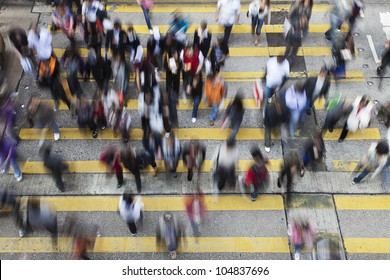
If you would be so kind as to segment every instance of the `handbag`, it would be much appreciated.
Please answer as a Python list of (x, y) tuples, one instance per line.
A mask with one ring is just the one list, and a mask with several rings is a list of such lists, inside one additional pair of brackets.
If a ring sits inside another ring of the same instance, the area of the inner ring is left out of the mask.
[(254, 86), (253, 95), (254, 93), (254, 99), (256, 104), (259, 110), (261, 108), (264, 100), (264, 92), (262, 83), (260, 79), (256, 79)]

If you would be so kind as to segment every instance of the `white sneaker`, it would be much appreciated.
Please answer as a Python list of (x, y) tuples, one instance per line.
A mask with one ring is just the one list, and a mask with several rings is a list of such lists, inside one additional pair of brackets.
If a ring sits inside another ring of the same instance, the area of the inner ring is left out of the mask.
[(19, 230), (19, 237), (21, 238), (25, 236), (25, 231), (23, 230)]
[(165, 138), (169, 138), (170, 136), (170, 132), (166, 132), (165, 137)]
[(54, 140), (57, 141), (60, 139), (60, 133), (54, 133)]
[(270, 147), (265, 147), (265, 150), (268, 154), (271, 150)]
[(21, 175), (17, 177), (16, 179), (19, 183), (22, 179), (22, 175)]
[(192, 123), (195, 123), (197, 119), (196, 118), (192, 118)]

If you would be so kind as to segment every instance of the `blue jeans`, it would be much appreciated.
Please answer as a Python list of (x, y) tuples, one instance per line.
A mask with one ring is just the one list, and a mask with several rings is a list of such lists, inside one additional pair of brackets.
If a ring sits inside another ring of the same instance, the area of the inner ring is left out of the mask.
[(256, 27), (256, 35), (260, 35), (261, 33), (261, 29), (264, 22), (264, 19), (259, 19), (258, 16), (252, 16), (252, 30), (255, 30)]
[(236, 122), (232, 124), (232, 130), (230, 135), (227, 141), (231, 141), (234, 140), (239, 130), (241, 123), (240, 123), (236, 121)]
[(290, 136), (293, 140), (294, 138), (294, 134), (299, 122), (301, 122), (304, 115), (304, 110), (291, 110), (291, 115), (290, 124), (289, 129), (290, 127)]
[(194, 101), (192, 114), (192, 118), (197, 118), (197, 114), (199, 105), (201, 101), (201, 96), (195, 96), (194, 100), (192, 101)]
[(149, 10), (141, 6), (141, 8), (142, 8), (146, 23), (149, 30), (152, 30), (153, 29), (150, 21)]
[(51, 126), (51, 127), (53, 131), (53, 133), (60, 133), (59, 128), (56, 122), (54, 120)]
[(16, 161), (15, 155), (14, 157), (10, 159), (10, 164), (8, 165), (12, 167), (15, 178), (17, 178), (21, 176), (22, 174), (20, 169)]
[(212, 112), (211, 110), (210, 120), (216, 121), (214, 120), (216, 119), (218, 112), (219, 108), (219, 104), (216, 104), (212, 106)]
[(369, 171), (368, 169), (364, 169), (358, 176), (353, 179), (354, 182), (358, 183), (360, 182), (368, 175)]
[(270, 88), (266, 86), (266, 83), (264, 83), (264, 94), (265, 98), (271, 98), (273, 95), (275, 91), (275, 88)]

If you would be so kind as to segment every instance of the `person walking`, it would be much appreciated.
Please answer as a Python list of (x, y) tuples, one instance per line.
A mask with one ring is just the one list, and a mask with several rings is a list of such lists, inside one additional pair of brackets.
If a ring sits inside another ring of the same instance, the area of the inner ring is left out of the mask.
[(217, 117), (219, 107), (222, 107), (224, 103), (224, 100), (227, 94), (227, 87), (224, 80), (220, 75), (219, 66), (216, 66), (216, 73), (208, 76), (205, 83), (204, 90), (204, 97), (207, 101), (210, 107), (212, 107), (210, 116), (210, 120), (209, 122), (210, 126), (214, 126), (214, 123)]
[(290, 68), (289, 62), (285, 58), (284, 56), (277, 56), (275, 57), (271, 57), (268, 61), (266, 67), (265, 79), (264, 86), (264, 97), (268, 98), (268, 102), (271, 102), (271, 98), (275, 92), (279, 92), (282, 87), (289, 76)]
[(200, 173), (202, 165), (205, 159), (206, 151), (206, 147), (202, 145), (197, 141), (192, 140), (184, 146), (182, 154), (184, 165), (186, 165), (188, 169), (187, 178), (188, 181), (192, 181), (194, 170), (196, 170)]
[(313, 138), (307, 141), (304, 145), (302, 156), (303, 166), (302, 164), (301, 176), (305, 175), (304, 174), (304, 168), (311, 164), (312, 164), (321, 160), (324, 156), (326, 151), (325, 148), (325, 144), (321, 133), (316, 133), (313, 137)]
[(116, 147), (112, 146), (111, 146), (103, 150), (103, 151), (100, 157), (100, 161), (105, 163), (111, 171), (115, 171), (117, 179), (117, 188), (121, 188), (123, 184), (123, 170), (121, 165), (120, 164), (120, 153)]
[(390, 64), (390, 40), (387, 40), (385, 44), (385, 49), (382, 56), (381, 60), (381, 64), (377, 69), (377, 76), (382, 77), (383, 77), (384, 74), (387, 66)]
[(241, 6), (240, 4), (240, 0), (218, 0), (217, 5), (216, 19), (219, 23), (220, 24), (224, 26), (224, 37), (223, 41), (226, 46), (228, 46), (229, 37), (232, 30), (233, 24), (238, 24), (240, 15), (240, 10)]
[(119, 55), (124, 61), (125, 57), (125, 53), (128, 40), (126, 32), (122, 29), (121, 21), (117, 20), (114, 23), (114, 29), (108, 31), (107, 34), (105, 42), (105, 57), (108, 58), (109, 56), (109, 50), (111, 50), (111, 54), (113, 58), (115, 58)]
[(338, 142), (340, 143), (344, 141), (347, 136), (349, 131), (355, 132), (359, 129), (362, 130), (368, 127), (370, 123), (372, 114), (374, 113), (374, 104), (367, 95), (362, 96), (358, 96), (352, 104), (352, 109), (345, 123), (342, 131), (339, 138)]
[(209, 51), (212, 37), (212, 33), (208, 31), (207, 25), (207, 21), (203, 20), (202, 20), (200, 25), (198, 29), (194, 31), (194, 40), (193, 38), (194, 46), (195, 50), (200, 50), (205, 58), (206, 56), (207, 58)]
[(264, 158), (259, 148), (255, 147), (251, 149), (251, 154), (254, 162), (248, 170), (246, 174), (245, 181), (239, 183), (244, 183), (246, 187), (253, 186), (253, 191), (251, 195), (251, 198), (254, 203), (258, 195), (259, 189), (263, 188), (267, 186), (269, 182), (269, 173), (266, 166), (269, 162), (268, 158)]
[(143, 14), (145, 18), (146, 24), (151, 35), (153, 33), (152, 26), (150, 18), (150, 10), (152, 9), (153, 5), (153, 1), (151, 0), (137, 0), (138, 6), (139, 4), (143, 12)]
[(165, 165), (165, 168), (171, 172), (173, 178), (176, 178), (177, 176), (176, 170), (177, 168), (181, 152), (181, 148), (179, 140), (174, 134), (175, 133), (171, 132), (168, 138), (164, 138), (162, 141), (162, 148)]
[(206, 68), (206, 71), (207, 75), (216, 73), (216, 69), (218, 66), (218, 69), (223, 66), (225, 65), (225, 61), (226, 57), (227, 56), (229, 51), (227, 46), (225, 45), (223, 41), (223, 37), (219, 36), (213, 45), (213, 46), (210, 52), (208, 59), (210, 62), (210, 69), (207, 69), (207, 64), (205, 64)]
[(0, 172), (3, 173), (7, 173), (9, 169), (10, 165), (12, 168), (14, 176), (19, 183), (22, 179), (22, 173), (16, 159), (17, 159), (16, 149), (17, 145), (17, 139), (7, 131), (9, 129), (5, 128), (2, 132), (2, 136), (0, 139)]
[(304, 88), (304, 84), (301, 82), (299, 82), (294, 85), (290, 86), (287, 90), (285, 96), (286, 107), (290, 110), (290, 115), (291, 117), (289, 126), (290, 136), (293, 140), (297, 125), (303, 121), (304, 114), (307, 104), (307, 99), (306, 92)]
[(170, 257), (173, 259), (176, 259), (177, 255), (176, 251), (180, 242), (180, 238), (184, 235), (184, 232), (181, 224), (175, 216), (171, 213), (164, 213), (160, 218), (157, 226), (156, 235), (156, 241), (159, 243), (163, 243), (166, 247), (170, 253)]
[(247, 13), (247, 17), (251, 16), (251, 25), (252, 35), (256, 33), (256, 37), (253, 45), (257, 46), (260, 40), (260, 36), (262, 27), (264, 23), (265, 17), (269, 14), (270, 8), (270, 0), (253, 0), (249, 5)]
[(194, 49), (194, 45), (192, 43), (188, 43), (186, 47), (182, 50), (180, 54), (180, 58), (182, 62), (183, 68), (183, 85), (185, 92), (185, 98), (191, 94), (192, 85), (193, 81), (196, 76), (200, 76), (201, 80), (201, 71), (203, 66), (204, 58), (203, 54), (199, 49), (197, 50)]
[(52, 17), (52, 31), (55, 31), (57, 29), (61, 29), (61, 30), (67, 37), (70, 41), (70, 42), (74, 42), (75, 30), (76, 24), (75, 24), (73, 15), (71, 9), (65, 5), (66, 4), (61, 3), (53, 10)]
[(361, 182), (368, 174), (370, 171), (374, 171), (370, 179), (375, 178), (382, 170), (382, 177), (384, 182), (387, 182), (388, 164), (387, 165), (389, 154), (389, 146), (386, 140), (382, 140), (378, 142), (371, 144), (366, 154), (362, 159), (357, 166), (355, 170), (357, 171), (363, 168), (363, 170), (358, 176), (353, 179), (352, 184), (354, 185)]
[(307, 99), (308, 106), (306, 111), (308, 115), (311, 115), (311, 111), (316, 100), (321, 97), (327, 99), (328, 94), (330, 86), (330, 77), (329, 73), (326, 68), (322, 68), (318, 76), (316, 77), (310, 77), (306, 79), (304, 86), (304, 90), (306, 91)]
[(64, 192), (65, 188), (64, 183), (62, 179), (62, 173), (68, 170), (68, 166), (59, 155), (53, 153), (51, 147), (47, 146), (43, 147), (41, 151), (40, 151), (44, 166), (49, 170), (51, 171), (53, 178), (57, 188), (62, 192)]
[(293, 185), (293, 181), (294, 177), (298, 174), (302, 175), (302, 167), (301, 160), (299, 154), (295, 151), (291, 151), (289, 154), (282, 167), (277, 180), (277, 185), (280, 189), (281, 187), (285, 177), (287, 178), (286, 187), (287, 192), (286, 193), (286, 200), (288, 204), (291, 200), (291, 193)]
[(238, 161), (238, 151), (234, 140), (228, 142), (226, 141), (216, 149), (212, 159), (214, 175), (214, 182), (219, 190), (222, 190), (227, 182), (232, 186), (235, 186), (235, 176), (236, 168)]
[(137, 228), (136, 223), (140, 220), (142, 224), (143, 218), (143, 213), (144, 205), (142, 201), (140, 196), (134, 197), (129, 194), (123, 194), (120, 199), (118, 209), (119, 207), (119, 213), (122, 218), (127, 224), (132, 235), (134, 237), (137, 233)]
[(192, 194), (194, 195), (186, 196), (184, 198), (184, 203), (186, 211), (186, 213), (188, 217), (193, 231), (193, 235), (196, 237), (200, 236), (199, 225), (205, 217), (207, 210), (206, 211), (206, 206), (204, 200), (204, 195), (198, 189), (198, 193)]
[(222, 125), (222, 127), (226, 127), (228, 123), (229, 126), (232, 130), (227, 142), (235, 140), (237, 134), (240, 128), (243, 118), (243, 116), (245, 112), (242, 98), (240, 94), (237, 94), (233, 100), (234, 101), (230, 104), (229, 104), (225, 112), (225, 116), (224, 121)]
[(188, 21), (180, 12), (176, 11), (172, 13), (172, 17), (170, 22), (169, 25), (167, 33), (168, 34), (174, 37), (174, 39), (178, 45), (178, 49), (183, 50), (181, 49), (185, 46), (186, 38), (186, 33), (189, 26), (189, 22)]
[(46, 133), (48, 128), (52, 129), (54, 133), (54, 140), (57, 141), (60, 139), (60, 132), (57, 124), (55, 120), (55, 115), (53, 110), (47, 104), (43, 103), (40, 99), (33, 97), (28, 101), (27, 106), (27, 119), (31, 127), (35, 126), (37, 128), (41, 129), (41, 137), (39, 143), (39, 148), (43, 145)]
[(124, 167), (127, 169), (134, 175), (135, 179), (137, 192), (140, 193), (142, 188), (141, 182), (140, 169), (139, 165), (137, 161), (138, 160), (135, 154), (131, 148), (126, 146), (123, 146), (121, 150), (121, 161)]

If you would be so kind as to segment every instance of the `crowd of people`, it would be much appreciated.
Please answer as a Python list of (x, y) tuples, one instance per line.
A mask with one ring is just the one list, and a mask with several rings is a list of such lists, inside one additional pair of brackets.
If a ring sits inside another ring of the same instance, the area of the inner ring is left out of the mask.
[[(224, 35), (212, 41), (212, 35), (204, 19), (191, 37), (188, 33), (189, 21), (181, 12), (173, 12), (166, 34), (161, 34), (158, 26), (152, 25), (150, 14), (153, 4), (151, 0), (139, 0), (150, 35), (145, 52), (135, 29), (130, 23), (125, 31), (120, 21), (111, 19), (103, 4), (96, 0), (62, 1), (53, 1), (52, 32), (58, 29), (71, 41), (61, 58), (53, 53), (51, 32), (36, 24), (27, 32), (20, 28), (9, 29), (9, 36), (24, 71), (32, 76), (40, 86), (49, 87), (54, 103), (54, 110), (44, 101), (32, 96), (26, 106), (29, 125), (41, 131), (39, 150), (45, 167), (51, 171), (57, 188), (64, 193), (66, 189), (61, 176), (69, 168), (62, 158), (52, 152), (52, 148), (44, 143), (46, 131), (52, 128), (55, 142), (62, 138), (55, 117), (61, 101), (68, 107), (81, 129), (90, 129), (92, 138), (97, 138), (100, 130), (111, 128), (115, 137), (120, 136), (124, 143), (121, 147), (109, 146), (102, 152), (100, 159), (117, 176), (117, 188), (123, 187), (123, 167), (135, 176), (137, 193), (142, 193), (141, 170), (150, 170), (153, 176), (157, 175), (157, 161), (164, 161), (165, 167), (175, 179), (180, 158), (188, 169), (187, 180), (192, 181), (195, 173), (201, 172), (207, 149), (200, 141), (180, 142), (172, 127), (179, 127), (177, 107), (181, 95), (183, 102), (193, 99), (191, 122), (196, 123), (198, 119), (198, 108), (202, 99), (210, 106), (209, 125), (214, 126), (228, 93), (228, 85), (220, 70), (226, 65), (229, 52), (229, 40), (233, 25), (238, 23), (240, 18), (240, 0), (218, 0), (216, 18), (224, 28)], [(366, 129), (377, 110), (369, 96), (359, 96), (352, 103), (339, 95), (328, 99), (331, 76), (336, 80), (345, 78), (346, 62), (353, 58), (355, 49), (353, 41), (352, 30), (363, 6), (359, 0), (337, 0), (331, 12), (331, 27), (324, 36), (332, 42), (333, 65), (324, 65), (317, 76), (290, 82), (289, 75), (299, 48), (308, 33), (314, 0), (297, 0), (292, 4), (285, 23), (286, 52), (268, 59), (266, 73), (258, 87), (265, 131), (264, 151), (271, 152), (271, 131), (286, 125), (290, 138), (294, 139), (297, 127), (304, 123), (305, 115), (310, 115), (317, 98), (326, 98), (327, 117), (321, 131), (314, 134), (301, 151), (294, 151), (287, 155), (276, 184), (280, 189), (286, 177), (287, 200), (291, 199), (292, 183), (296, 175), (304, 176), (306, 167), (321, 160), (325, 156), (324, 132), (332, 132), (337, 122), (345, 118), (345, 124), (338, 142), (343, 142), (349, 132)], [(221, 118), (221, 128), (231, 128), (231, 134), (215, 151), (212, 157), (215, 189), (222, 190), (227, 184), (235, 187), (238, 162), (238, 148), (235, 139), (242, 123), (245, 111), (242, 93), (237, 92)], [(2, 135), (0, 148), (2, 173), (12, 167), (17, 182), (23, 179), (16, 158), (16, 148), (19, 140), (13, 131), (16, 114), (17, 95), (7, 88), (5, 76), (1, 76), (1, 100)], [(269, 184), (268, 160), (257, 145), (250, 150), (253, 160), (244, 177), (238, 177), (239, 184), (253, 189), (251, 197), (254, 202), (259, 192)], [(372, 145), (358, 168), (363, 168), (362, 173), (353, 180), (354, 184), (360, 182), (370, 171), (375, 170), (373, 177), (381, 171), (387, 183), (387, 168), (390, 164), (388, 142), (381, 141)], [(129, 83), (132, 74), (137, 91), (138, 111), (142, 121), (143, 149), (137, 150), (126, 144), (131, 138), (131, 117), (126, 107), (129, 96)], [(136, 223), (142, 220), (143, 204), (140, 197), (124, 194), (119, 203), (120, 214), (133, 234), (137, 233)], [(263, 24), (271, 9), (271, 0), (255, 0), (249, 4), (247, 17), (250, 17), (255, 47), (259, 44)], [(169, 251), (175, 252), (182, 229), (172, 213), (162, 215), (156, 236), (165, 242)], [(186, 202), (186, 209), (195, 235), (199, 234), (198, 225), (206, 212), (199, 188), (197, 194)], [(89, 81), (91, 74), (97, 86), (92, 99), (80, 83), (80, 78)], [(88, 56), (84, 60), (77, 46), (77, 31), (88, 48)], [(382, 76), (390, 60), (388, 49), (377, 74)], [(345, 34), (339, 31), (343, 23), (349, 23), (349, 32)], [(54, 234), (58, 233), (53, 221), (46, 228)], [(39, 207), (39, 203), (29, 202), (30, 207)], [(161, 79), (165, 71), (165, 84)]]

